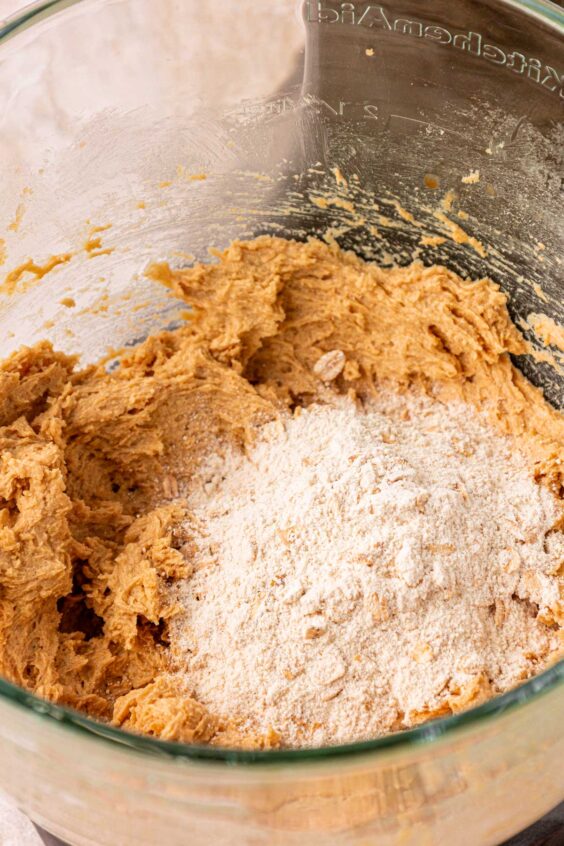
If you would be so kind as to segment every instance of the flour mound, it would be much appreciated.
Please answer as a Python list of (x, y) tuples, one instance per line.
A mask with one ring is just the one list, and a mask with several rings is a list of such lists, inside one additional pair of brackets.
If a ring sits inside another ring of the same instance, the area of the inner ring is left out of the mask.
[(555, 573), (564, 555), (564, 536), (553, 528), (561, 512), (551, 492), (535, 483), (525, 458), (471, 407), (454, 403), (446, 405), (429, 398), (383, 394), (364, 409), (347, 400), (317, 405), (260, 428), (256, 442), (246, 453), (220, 448), (205, 461), (187, 494), (191, 532), (196, 531), (196, 567), (192, 576), (175, 587), (182, 610), (172, 630), (172, 645), (196, 699), (216, 713), (236, 721), (244, 731), (259, 733), (274, 729), (289, 746), (332, 744), (375, 737), (437, 715), (455, 712), (508, 689), (539, 670), (546, 656), (557, 647), (556, 634), (544, 615), (559, 600)]

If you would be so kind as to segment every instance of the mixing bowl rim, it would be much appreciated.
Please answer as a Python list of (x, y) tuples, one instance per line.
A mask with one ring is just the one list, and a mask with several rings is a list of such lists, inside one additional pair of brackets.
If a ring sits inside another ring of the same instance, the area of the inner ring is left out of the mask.
[[(0, 678), (0, 699), (5, 699), (23, 710), (60, 723), (67, 728), (88, 736), (95, 735), (115, 746), (116, 744), (147, 753), (169, 757), (213, 761), (231, 764), (274, 764), (286, 762), (324, 761), (338, 757), (352, 757), (393, 749), (400, 749), (430, 742), (464, 728), (491, 720), (528, 703), (564, 684), (564, 659), (510, 691), (464, 712), (436, 719), (414, 728), (375, 739), (355, 743), (302, 749), (240, 750), (180, 743), (146, 736), (135, 735), (122, 729), (93, 720), (70, 708), (46, 701), (20, 687)], [(0, 23), (0, 46), (17, 34), (66, 9), (82, 3), (87, 0), (36, 0)], [(549, 0), (498, 0), (501, 4), (519, 9), (557, 28), (564, 36), (564, 11)]]
[[(88, 0), (34, 0), (0, 22), (0, 46), (8, 40), (34, 25), (64, 10), (78, 5)], [(534, 17), (544, 22), (553, 25), (564, 35), (564, 9), (551, 0), (497, 0), (502, 5), (506, 5), (525, 12)]]

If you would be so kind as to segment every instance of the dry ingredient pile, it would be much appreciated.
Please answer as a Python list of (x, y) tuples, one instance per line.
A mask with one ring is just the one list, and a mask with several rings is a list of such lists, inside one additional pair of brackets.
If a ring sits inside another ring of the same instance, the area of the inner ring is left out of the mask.
[(0, 675), (41, 697), (134, 732), (182, 742), (252, 749), (350, 741), (404, 729), (427, 719), (471, 707), (538, 673), (561, 656), (564, 618), (564, 418), (513, 364), (512, 358), (531, 351), (509, 317), (505, 295), (490, 279), (464, 280), (442, 266), (381, 268), (315, 239), (303, 243), (265, 236), (214, 253), (214, 261), (179, 270), (157, 263), (147, 274), (189, 308), (179, 329), (153, 333), (108, 369), (106, 359), (86, 368), (45, 341), (20, 349), (0, 363)]
[(523, 560), (536, 571), (543, 608), (558, 601), (557, 585), (551, 577), (564, 555), (564, 534), (547, 535), (558, 517), (557, 503), (549, 491), (534, 483), (524, 457), (467, 406), (385, 394), (363, 409), (351, 401), (313, 406), (297, 415), (265, 426), (249, 453), (231, 450), (208, 457), (188, 497), (189, 510), (200, 528), (194, 576), (180, 585), (178, 596), (184, 611), (173, 628), (173, 641), (181, 650), (186, 678), (197, 698), (215, 712), (233, 717), (250, 733), (278, 732), (291, 745), (322, 745), (373, 737), (464, 706), (514, 686), (557, 644), (555, 631), (539, 624), (521, 568)]

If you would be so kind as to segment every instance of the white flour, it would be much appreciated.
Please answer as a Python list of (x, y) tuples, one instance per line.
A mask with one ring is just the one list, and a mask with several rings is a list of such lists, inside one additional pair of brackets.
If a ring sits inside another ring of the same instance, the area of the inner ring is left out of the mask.
[(465, 706), (465, 694), (475, 686), (482, 698), (507, 689), (538, 670), (540, 658), (556, 647), (556, 633), (536, 618), (537, 611), (556, 603), (559, 594), (554, 574), (564, 555), (564, 535), (551, 530), (560, 514), (554, 496), (534, 482), (522, 456), (467, 406), (386, 394), (364, 412), (346, 399), (334, 406), (316, 405), (296, 416), (264, 427), (248, 455), (230, 451), (210, 457), (187, 497), (197, 530), (198, 564), (192, 577), (181, 584), (178, 594), (183, 610), (173, 631), (173, 647), (180, 652), (187, 679), (197, 699), (216, 713), (239, 720), (243, 728), (260, 733), (274, 727), (289, 745), (318, 745), (371, 737), (419, 722), (427, 713)]

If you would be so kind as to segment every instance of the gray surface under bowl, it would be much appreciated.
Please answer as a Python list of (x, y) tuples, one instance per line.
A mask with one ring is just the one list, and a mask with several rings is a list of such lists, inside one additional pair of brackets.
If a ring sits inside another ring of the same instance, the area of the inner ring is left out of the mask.
[[(555, 809), (524, 831), (499, 845), (501, 846), (564, 846), (564, 801)], [(46, 846), (66, 846), (62, 841), (41, 829), (36, 827)], [(452, 846), (457, 846), (453, 842)]]

